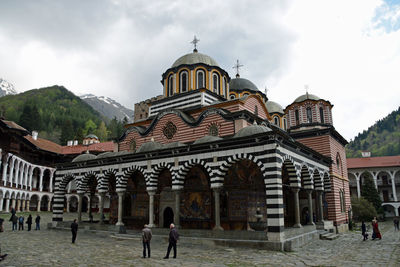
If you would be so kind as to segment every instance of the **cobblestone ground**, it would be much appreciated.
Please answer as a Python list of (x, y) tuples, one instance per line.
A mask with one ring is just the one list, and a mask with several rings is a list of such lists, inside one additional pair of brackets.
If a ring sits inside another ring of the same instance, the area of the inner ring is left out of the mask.
[[(2, 253), (9, 253), (8, 257), (0, 263), (3, 266), (162, 266), (166, 265), (177, 266), (309, 266), (400, 266), (400, 232), (395, 232), (391, 222), (381, 223), (380, 225), (383, 236), (382, 240), (362, 242), (361, 233), (353, 232), (343, 234), (337, 239), (332, 241), (322, 240), (317, 240), (307, 245), (295, 252), (276, 252), (252, 249), (234, 248), (213, 248), (194, 245), (182, 247), (178, 245), (178, 258), (165, 260), (161, 259), (165, 255), (167, 244), (152, 242), (152, 258), (141, 259), (142, 248), (140, 240), (136, 238), (128, 240), (121, 240), (113, 238), (108, 235), (102, 236), (98, 234), (78, 232), (77, 244), (71, 244), (71, 231), (64, 231), (46, 230), (45, 224), (51, 220), (51, 213), (42, 213), (42, 231), (11, 231), (11, 225), (8, 221), (9, 214), (0, 217), (7, 218), (5, 222), (5, 232), (0, 233)], [(72, 219), (74, 215), (67, 215)]]

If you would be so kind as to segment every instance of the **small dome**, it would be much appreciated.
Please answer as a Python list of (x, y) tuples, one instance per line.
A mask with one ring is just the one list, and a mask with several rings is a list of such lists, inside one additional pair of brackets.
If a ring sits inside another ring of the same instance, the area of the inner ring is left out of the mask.
[(128, 154), (132, 154), (135, 152), (130, 151), (126, 151), (112, 152), (108, 151), (110, 152), (105, 152), (98, 155), (97, 154), (97, 159), (106, 158), (117, 156)]
[(157, 142), (151, 141), (146, 143), (145, 143), (140, 146), (138, 150), (137, 148), (137, 153), (152, 151), (156, 150), (161, 149), (163, 148), (162, 144), (161, 144)]
[(187, 54), (179, 58), (173, 63), (172, 68), (177, 67), (181, 65), (191, 65), (201, 63), (211, 66), (214, 66), (219, 67), (219, 65), (214, 59), (207, 55), (200, 53), (196, 52), (192, 52), (194, 53)]
[(284, 113), (283, 109), (281, 105), (273, 101), (267, 101), (266, 104), (267, 109), (269, 113), (277, 113), (284, 114)]
[(249, 136), (262, 133), (270, 132), (271, 130), (271, 129), (265, 126), (259, 125), (253, 125), (246, 127), (239, 130), (234, 136), (234, 138), (238, 138), (246, 136)]
[(259, 90), (255, 84), (249, 80), (248, 79), (240, 78), (233, 78), (235, 79), (231, 79), (229, 83), (229, 89), (232, 90), (248, 90), (259, 91)]
[(298, 102), (296, 103), (302, 102), (306, 100), (318, 100), (322, 99), (317, 96), (312, 94), (307, 93), (305, 94), (300, 96), (296, 98), (294, 102)]
[(91, 154), (87, 153), (79, 155), (72, 160), (72, 162), (80, 162), (85, 161), (92, 160), (97, 158), (96, 155)]
[(200, 144), (212, 142), (222, 140), (222, 138), (220, 137), (215, 136), (211, 136), (207, 135), (208, 136), (205, 136), (201, 138), (200, 138), (193, 142), (193, 144)]
[(99, 140), (99, 139), (96, 135), (92, 134), (87, 135), (85, 138), (93, 138)]

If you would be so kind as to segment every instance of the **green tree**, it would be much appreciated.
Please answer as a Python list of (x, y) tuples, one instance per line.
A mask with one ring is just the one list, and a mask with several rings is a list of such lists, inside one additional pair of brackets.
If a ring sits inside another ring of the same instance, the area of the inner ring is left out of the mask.
[(75, 136), (74, 131), (72, 124), (70, 120), (66, 120), (61, 129), (61, 134), (60, 141), (62, 145), (66, 145), (69, 140), (73, 140), (74, 136)]
[(364, 177), (364, 181), (362, 185), (361, 192), (362, 197), (363, 197), (371, 203), (378, 212), (381, 208), (381, 205), (382, 203), (378, 192), (376, 188), (373, 180), (369, 176), (365, 176), (367, 177)]
[(109, 132), (110, 130), (109, 139), (115, 140), (122, 136), (122, 135), (124, 131), (123, 122), (119, 121), (115, 116), (110, 122), (108, 126)]
[(83, 132), (84, 130), (80, 127), (79, 127), (76, 132), (74, 139), (74, 140), (78, 140), (79, 144), (82, 144), (84, 137), (85, 137)]
[(96, 134), (100, 141), (103, 142), (103, 141), (107, 140), (108, 133), (107, 130), (105, 123), (102, 120), (99, 126), (96, 131)]
[(377, 212), (375, 208), (372, 204), (372, 203), (365, 199), (365, 198), (361, 197), (359, 198), (355, 197), (351, 199), (352, 210), (353, 214), (353, 218), (357, 221), (371, 221), (376, 215), (377, 217)]
[(92, 134), (96, 131), (97, 127), (96, 123), (94, 122), (90, 119), (86, 121), (84, 131), (83, 130), (84, 135)]

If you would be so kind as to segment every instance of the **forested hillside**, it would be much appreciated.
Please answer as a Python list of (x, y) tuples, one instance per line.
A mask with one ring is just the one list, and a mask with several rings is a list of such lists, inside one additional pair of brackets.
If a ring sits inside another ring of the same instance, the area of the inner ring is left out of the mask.
[(372, 126), (357, 135), (354, 140), (349, 143), (346, 148), (347, 153), (347, 157), (351, 158), (354, 157), (361, 157), (361, 151), (370, 151), (372, 156), (383, 156), (400, 155), (400, 107), (394, 111), (384, 118), (378, 121)]
[(123, 128), (123, 123), (114, 118), (106, 125), (107, 120), (104, 118), (88, 104), (62, 86), (54, 86), (50, 87), (30, 90), (17, 95), (8, 95), (0, 98), (0, 115), (6, 119), (14, 121), (25, 128), (30, 131), (35, 130), (39, 131), (39, 137), (51, 140), (65, 146), (67, 141), (75, 139), (81, 142), (84, 136), (91, 133), (95, 134), (103, 141), (118, 137), (122, 134)]

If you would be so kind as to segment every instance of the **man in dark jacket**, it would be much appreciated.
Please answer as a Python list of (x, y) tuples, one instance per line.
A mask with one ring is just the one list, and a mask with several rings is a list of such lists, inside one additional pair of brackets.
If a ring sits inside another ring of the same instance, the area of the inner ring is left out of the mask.
[(150, 258), (150, 242), (152, 237), (152, 233), (150, 227), (149, 229), (148, 225), (144, 225), (144, 227), (142, 231), (143, 250), (143, 258), (146, 258), (146, 246), (147, 248), (148, 254), (148, 258)]
[(72, 243), (75, 243), (76, 238), (78, 229), (78, 225), (76, 221), (78, 220), (74, 219), (73, 223), (71, 225), (72, 239)]
[(179, 233), (178, 235), (177, 229), (176, 229), (174, 224), (171, 224), (170, 227), (169, 239), (169, 243), (167, 251), (167, 255), (163, 258), (168, 260), (171, 249), (172, 247), (174, 251), (174, 257), (172, 258), (176, 258), (177, 254), (177, 249), (176, 245), (179, 238)]
[(12, 231), (17, 230), (17, 228), (18, 218), (16, 214), (14, 216), (13, 214), (12, 221)]
[(28, 226), (28, 231), (32, 230), (31, 229), (32, 221), (32, 217), (30, 213), (27, 219), (27, 222), (26, 222)]
[(40, 230), (40, 218), (39, 213), (35, 219), (35, 221), (36, 225), (35, 230)]

